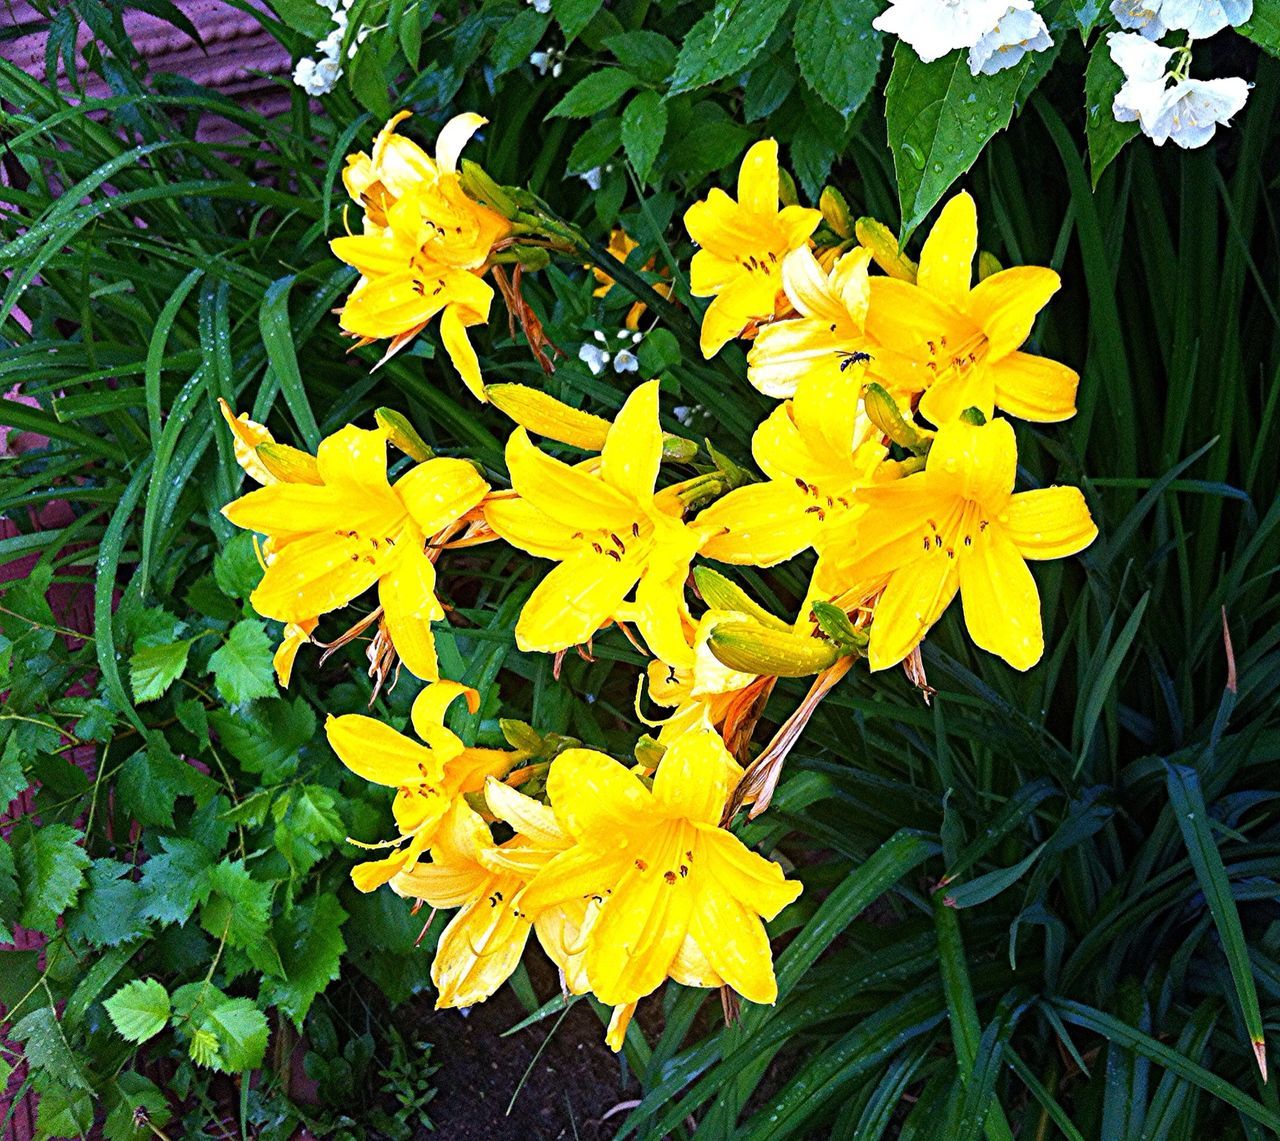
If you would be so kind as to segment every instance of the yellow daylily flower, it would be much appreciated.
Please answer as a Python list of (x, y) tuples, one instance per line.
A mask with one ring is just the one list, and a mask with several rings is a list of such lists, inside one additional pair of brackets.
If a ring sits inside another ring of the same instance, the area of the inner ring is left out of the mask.
[(372, 155), (350, 155), (344, 177), (349, 192), (366, 210), (364, 233), (334, 239), (329, 245), (336, 256), (362, 273), (340, 314), (341, 327), (364, 344), (390, 337), (386, 359), (408, 343), (437, 313), (441, 315), (441, 339), (448, 354), (473, 395), (484, 399), (478, 360), (464, 330), (487, 321), (494, 290), (481, 279), (494, 249), (511, 233), (509, 220), (465, 195), (457, 169), (458, 156), (467, 139), (488, 120), (471, 113), (456, 116), (441, 130), (434, 161), (414, 143), (396, 134), (394, 128), (407, 115), (404, 111), (391, 120), (377, 138)]
[(392, 486), (387, 479), (386, 429), (366, 430), (349, 425), (321, 442), (316, 456), (319, 484), (278, 481), (243, 496), (222, 509), (233, 524), (269, 536), (266, 572), (250, 599), (256, 610), (264, 616), (299, 625), (348, 603), (376, 583), (387, 629), (405, 665), (418, 676), (432, 681), (439, 676), (430, 622), (445, 616), (435, 594), (435, 565), (440, 549), (427, 540), (454, 526), (484, 498), (489, 486), (467, 460), (437, 457), (415, 466)]
[[(640, 245), (620, 225), (612, 228), (607, 250), (619, 261), (625, 263), (630, 253)], [(591, 272), (597, 283), (592, 296), (599, 298), (606, 297), (616, 284), (615, 279), (600, 267), (590, 266)], [(624, 321), (625, 328), (634, 331), (639, 330), (639, 323), (648, 306), (644, 301), (636, 301), (630, 308)], [(653, 290), (665, 299), (670, 299), (675, 289), (667, 281), (653, 284)], [(652, 272), (656, 264), (656, 256), (647, 261), (643, 267), (644, 272)], [(662, 275), (667, 277), (667, 270), (662, 269)]]
[(318, 618), (311, 618), (296, 622), (286, 622), (281, 642), (273, 656), (273, 665), (279, 684), (288, 689), (296, 656), (301, 646), (309, 642), (318, 624)]
[(586, 936), (585, 969), (593, 992), (605, 1003), (624, 1007), (656, 989), (667, 976), (689, 986), (711, 987), (726, 983), (753, 1002), (772, 1003), (777, 995), (770, 946), (761, 918), (772, 918), (800, 894), (800, 884), (785, 880), (780, 866), (748, 850), (736, 836), (719, 826), (720, 815), (741, 772), (714, 730), (705, 725), (671, 743), (660, 762), (650, 791), (637, 775), (603, 754), (587, 749), (567, 749), (552, 762), (546, 788), (556, 814), (575, 846), (551, 858), (519, 895), (518, 906), (530, 912), (589, 895), (602, 895), (602, 905)]
[(1017, 457), (1013, 428), (1002, 418), (977, 427), (960, 420), (939, 428), (923, 472), (862, 492), (863, 514), (826, 535), (815, 578), (817, 588), (850, 609), (878, 596), (871, 625), (869, 659), (871, 670), (886, 669), (905, 659), (960, 591), (966, 625), (975, 643), (1023, 671), (1038, 662), (1044, 650), (1038, 591), (1025, 560), (1061, 558), (1085, 549), (1098, 534), (1080, 490), (1059, 486), (1013, 494)]
[(973, 199), (962, 191), (945, 205), (922, 249), (915, 283), (889, 276), (871, 278), (866, 331), (875, 340), (878, 368), (893, 376), (896, 385), (921, 393), (920, 412), (937, 427), (957, 418), (968, 407), (977, 407), (989, 418), (996, 406), (1022, 419), (1044, 422), (1059, 421), (1074, 415), (1078, 375), (1064, 364), (1021, 351), (1036, 317), (1061, 284), (1058, 274), (1049, 268), (1027, 266), (1001, 270), (972, 286), (972, 267), (977, 248), (977, 215)]
[(702, 540), (702, 532), (683, 523), (678, 496), (654, 492), (662, 454), (662, 434), (658, 417), (659, 382), (653, 380), (634, 389), (609, 430), (600, 459), (573, 467), (546, 455), (532, 444), (525, 429), (518, 428), (507, 443), (506, 456), (515, 496), (492, 496), (485, 501), (485, 519), (495, 533), (529, 553), (558, 562), (527, 600), (516, 626), (516, 643), (521, 650), (555, 652), (586, 642), (609, 621), (634, 621), (652, 652), (667, 662), (685, 662), (691, 655), (681, 626), (686, 609), (682, 591), (690, 563)]
[(773, 138), (755, 143), (745, 154), (739, 172), (737, 201), (716, 187), (687, 210), (683, 218), (689, 235), (702, 248), (693, 255), (690, 267), (690, 289), (696, 297), (715, 297), (703, 317), (700, 348), (708, 359), (751, 324), (773, 318), (782, 286), (782, 263), (787, 254), (805, 244), (821, 220), (820, 210), (791, 205), (779, 209), (778, 145)]
[(816, 370), (802, 374), (793, 399), (775, 409), (753, 434), (752, 454), (769, 479), (734, 489), (697, 515), (696, 525), (708, 532), (701, 554), (729, 563), (767, 567), (777, 564), (816, 544), (824, 530), (838, 524), (849, 512), (857, 509), (857, 492), (892, 473), (881, 466), (888, 453), (880, 432), (863, 412), (861, 392), (864, 379), (861, 368), (830, 374)]
[(793, 396), (801, 379), (812, 376), (835, 382), (853, 366), (871, 363), (866, 355), (873, 344), (864, 331), (870, 295), (868, 268), (870, 253), (858, 248), (839, 257), (828, 272), (806, 245), (788, 254), (782, 264), (782, 285), (787, 297), (800, 316), (776, 321), (761, 328), (748, 354), (748, 381), (764, 394), (784, 398)]
[(479, 693), (455, 682), (443, 681), (428, 685), (418, 695), (411, 709), (411, 724), (424, 745), (373, 718), (354, 713), (326, 719), (325, 730), (328, 741), (340, 760), (352, 771), (370, 782), (397, 789), (392, 808), (400, 836), (395, 844), (409, 843), (384, 859), (363, 863), (352, 869), (352, 881), (360, 891), (371, 891), (412, 865), (432, 843), (449, 809), (465, 794), (482, 790), (488, 777), (504, 775), (521, 760), (521, 753), (467, 746), (443, 724), (446, 710), (458, 696), (465, 696), (472, 713), (479, 707)]

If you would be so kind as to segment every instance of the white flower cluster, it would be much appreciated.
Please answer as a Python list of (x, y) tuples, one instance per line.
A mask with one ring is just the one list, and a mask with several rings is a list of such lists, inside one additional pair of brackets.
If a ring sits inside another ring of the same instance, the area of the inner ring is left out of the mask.
[[(348, 11), (355, 0), (316, 0), (332, 14), (334, 27), (316, 46), (317, 58), (305, 57), (299, 60), (293, 72), (293, 82), (315, 98), (330, 93), (343, 74), (341, 58), (341, 45), (348, 26)], [(354, 58), (358, 44), (364, 41), (371, 29), (362, 27), (347, 54), (349, 59)]]
[(924, 63), (931, 62), (957, 49), (968, 49), (968, 65), (972, 75), (993, 74), (1018, 64), (1028, 52), (1039, 52), (1051, 47), (1053, 42), (1044, 20), (1035, 9), (1032, 0), (893, 0), (892, 5), (872, 22), (874, 28), (897, 36), (912, 47)]
[(607, 339), (604, 333), (598, 330), (593, 335), (597, 344), (588, 342), (581, 345), (577, 356), (586, 364), (594, 376), (599, 376), (612, 361), (615, 371), (619, 373), (636, 372), (640, 363), (629, 345), (637, 344), (643, 339), (643, 334), (626, 329), (617, 331), (617, 340), (630, 342), (628, 346), (624, 346), (612, 355), (607, 348)]
[[(1169, 140), (1186, 149), (1203, 146), (1213, 138), (1217, 125), (1226, 125), (1245, 105), (1250, 85), (1240, 77), (1200, 80), (1189, 78), (1192, 43), (1249, 20), (1252, 14), (1252, 0), (1112, 0), (1111, 11), (1119, 24), (1130, 31), (1109, 34), (1107, 41), (1111, 58), (1122, 71), (1125, 81), (1114, 100), (1112, 109), (1117, 122), (1137, 122), (1141, 130), (1159, 146)], [(1186, 43), (1176, 47), (1165, 47), (1156, 42), (1170, 31), (1186, 32)]]

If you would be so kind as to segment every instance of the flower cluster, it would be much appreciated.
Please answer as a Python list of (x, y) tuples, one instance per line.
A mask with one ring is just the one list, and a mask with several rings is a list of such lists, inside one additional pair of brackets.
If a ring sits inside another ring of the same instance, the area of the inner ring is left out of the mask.
[[(316, 56), (300, 58), (293, 71), (293, 82), (314, 98), (330, 93), (343, 74), (341, 51), (342, 43), (347, 34), (349, 18), (348, 13), (356, 0), (316, 0), (320, 5), (331, 13), (334, 26), (330, 32), (315, 45)], [(368, 27), (360, 29), (347, 51), (348, 59), (354, 58), (359, 46), (371, 31)]]
[(889, 8), (873, 21), (874, 28), (897, 36), (914, 49), (924, 63), (931, 62), (957, 49), (967, 49), (971, 75), (991, 75), (1018, 64), (1028, 52), (1042, 52), (1054, 44), (1048, 28), (1030, 0), (893, 0)]
[[(615, 1010), (607, 1039), (618, 1050), (637, 1002), (670, 978), (686, 986), (730, 988), (751, 1002), (772, 1003), (778, 995), (766, 925), (802, 891), (777, 862), (749, 850), (730, 828), (738, 808), (766, 809), (783, 760), (819, 701), (861, 657), (876, 672), (902, 663), (923, 688), (918, 647), (958, 592), (971, 641), (1024, 671), (1044, 653), (1039, 597), (1028, 561), (1065, 557), (1086, 548), (1097, 532), (1079, 489), (1058, 486), (1016, 491), (1017, 445), (1010, 417), (1047, 424), (1073, 416), (1078, 377), (1068, 366), (1026, 350), (1036, 317), (1060, 286), (1056, 272), (1036, 266), (1003, 269), (979, 249), (976, 204), (963, 192), (946, 203), (914, 263), (883, 223), (850, 217), (838, 194), (824, 194), (822, 211), (786, 202), (776, 143), (765, 139), (745, 154), (734, 198), (717, 189), (687, 210), (693, 294), (711, 299), (701, 322), (701, 351), (710, 358), (733, 338), (749, 338), (746, 381), (780, 401), (751, 439), (759, 479), (690, 440), (663, 430), (659, 380), (637, 384), (611, 422), (522, 384), (484, 386), (461, 329), (490, 303), (482, 272), (509, 222), (469, 195), (456, 174), (457, 152), (481, 120), (461, 115), (443, 130), (434, 160), (386, 126), (370, 153), (349, 158), (345, 184), (365, 212), (364, 234), (335, 240), (334, 251), (364, 274), (341, 313), (343, 328), (364, 339), (391, 336), (393, 352), (442, 309), (442, 337), (470, 389), (516, 422), (504, 451), (510, 488), (494, 488), (469, 460), (434, 456), (402, 416), (380, 408), (377, 430), (346, 426), (322, 442), (315, 457), (275, 442), (265, 428), (224, 408), (241, 466), (261, 486), (224, 508), (229, 520), (260, 535), (264, 575), (251, 603), (286, 626), (276, 667), (286, 685), (298, 646), (314, 639), (319, 619), (376, 586), (379, 605), (329, 648), (378, 623), (368, 654), (379, 686), (398, 661), (426, 682), (411, 707), (412, 736), (367, 715), (329, 718), (328, 742), (351, 772), (391, 790), (395, 835), (352, 871), (360, 891), (382, 887), (455, 914), (440, 938), (432, 971), (441, 1006), (466, 1006), (490, 996), (514, 970), (532, 932), (559, 969), (566, 994), (592, 993)], [(523, 605), (513, 632), (521, 652), (590, 655), (593, 638), (614, 626), (651, 656), (636, 711), (652, 728), (627, 763), (517, 722), (501, 722), (507, 748), (473, 746), (445, 722), (459, 697), (473, 715), (496, 698), (440, 677), (430, 626), (446, 614), (436, 594), (436, 562), (446, 549), (501, 540), (551, 564)], [(793, 620), (777, 617), (701, 559), (761, 568), (815, 552), (806, 599)], [(778, 678), (816, 675), (809, 695), (754, 757), (751, 737)], [(617, 264), (596, 266), (597, 296), (616, 287)], [(668, 716), (648, 721), (641, 712), (644, 691)], [(635, 244), (617, 233), (611, 251), (623, 261)], [(390, 478), (388, 444), (409, 458)]]

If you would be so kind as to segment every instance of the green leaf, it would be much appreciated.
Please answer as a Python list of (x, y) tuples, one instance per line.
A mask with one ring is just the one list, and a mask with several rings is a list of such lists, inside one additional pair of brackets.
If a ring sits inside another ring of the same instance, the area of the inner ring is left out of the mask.
[(89, 1136), (94, 1119), (93, 1096), (83, 1088), (72, 1088), (54, 1077), (42, 1073), (36, 1075), (34, 1083), (40, 1095), (36, 1116), (35, 1136), (42, 1140), (48, 1138), (81, 1138)]
[(304, 1020), (314, 1000), (340, 973), (341, 958), (347, 947), (341, 929), (348, 917), (334, 895), (317, 894), (299, 903), (276, 922), (274, 930), (277, 945), (285, 970), (285, 979), (264, 979), (260, 1000), (263, 1005), (277, 1006), (302, 1031)]
[(269, 0), (270, 7), (286, 25), (313, 41), (317, 41), (326, 35), (331, 26), (328, 11), (314, 0)]
[(194, 840), (181, 837), (161, 836), (159, 841), (163, 851), (150, 857), (143, 866), (140, 883), (143, 890), (142, 917), (164, 923), (185, 923), (207, 892), (207, 872), (214, 862), (211, 854), (203, 845)]
[(233, 627), (226, 641), (211, 657), (209, 665), (214, 674), (216, 687), (220, 695), (230, 704), (237, 704), (257, 698), (270, 697), (277, 693), (272, 663), (273, 651), (262, 623), (251, 618), (239, 622)]
[(150, 1079), (134, 1071), (123, 1071), (116, 1077), (119, 1096), (106, 1119), (104, 1129), (105, 1141), (138, 1141), (156, 1136), (152, 1127), (163, 1129), (171, 1119), (172, 1113), (165, 1095)]
[(1092, 185), (1096, 188), (1103, 171), (1116, 158), (1127, 142), (1139, 133), (1139, 125), (1135, 122), (1118, 122), (1113, 112), (1113, 101), (1124, 81), (1123, 72), (1111, 59), (1104, 36), (1100, 37), (1091, 52), (1085, 75), (1086, 134), (1089, 154)]
[(764, 47), (789, 5), (778, 0), (717, 0), (714, 9), (708, 12), (690, 29), (683, 42), (672, 77), (670, 93), (674, 94), (695, 89), (746, 70)]
[(17, 738), (12, 736), (5, 743), (4, 748), (0, 755), (0, 814), (31, 784), (21, 762), (21, 751)]
[(171, 1008), (169, 995), (165, 987), (156, 979), (137, 979), (125, 985), (103, 1004), (118, 1033), (129, 1042), (140, 1043), (152, 1038), (164, 1028), (170, 1018)]
[(0, 943), (13, 942), (13, 934), (10, 926), (17, 921), (21, 903), (21, 895), (16, 876), (16, 866), (13, 851), (8, 841), (0, 836)]
[(1172, 809), (1187, 848), (1191, 863), (1214, 920), (1231, 973), (1244, 1024), (1264, 1081), (1267, 1077), (1263, 1020), (1249, 956), (1249, 949), (1224, 863), (1215, 839), (1211, 821), (1196, 772), (1186, 766), (1169, 764), (1166, 782)]
[(593, 72), (577, 83), (548, 113), (548, 118), (563, 117), (584, 118), (610, 107), (625, 94), (636, 86), (638, 81), (630, 72), (619, 68), (606, 68)]
[(579, 138), (570, 152), (566, 167), (567, 174), (580, 174), (604, 165), (616, 155), (621, 145), (621, 120), (615, 116), (594, 122)]
[(572, 42), (586, 27), (602, 6), (604, 0), (552, 0), (551, 10), (565, 37), (566, 45)]
[(525, 63), (542, 38), (549, 22), (549, 17), (541, 14), (530, 8), (526, 8), (507, 21), (500, 30), (489, 53), (489, 60), (496, 78)]
[(24, 1044), (24, 1056), (31, 1068), (41, 1076), (46, 1076), (64, 1087), (85, 1090), (93, 1088), (70, 1047), (52, 1007), (45, 1006), (32, 1011), (13, 1026), (11, 1033), (12, 1038)]
[(260, 582), (264, 572), (258, 558), (253, 534), (246, 532), (237, 532), (214, 556), (214, 579), (219, 589), (230, 599), (247, 599)]
[(796, 59), (801, 75), (812, 90), (830, 106), (846, 118), (860, 107), (874, 84), (879, 67), (883, 36), (870, 25), (881, 8), (877, 0), (801, 0), (795, 19), (793, 37)]
[(604, 44), (625, 67), (647, 83), (662, 84), (670, 74), (677, 58), (677, 50), (669, 38), (655, 31), (641, 29), (620, 33), (605, 37)]
[(621, 139), (628, 158), (641, 182), (647, 182), (654, 162), (661, 149), (667, 128), (667, 107), (658, 91), (646, 90), (636, 95), (628, 104), (622, 115)]
[(46, 824), (31, 830), (17, 848), (18, 878), (23, 890), (24, 905), (19, 921), (22, 926), (50, 934), (56, 929), (56, 919), (74, 904), (85, 882), (85, 871), (92, 859), (77, 842), (82, 836), (75, 828), (65, 824)]
[(120, 811), (144, 824), (174, 827), (173, 814), (177, 797), (194, 792), (193, 779), (200, 775), (173, 752), (160, 732), (149, 733), (146, 748), (135, 753), (124, 763), (116, 780)]
[(317, 727), (315, 712), (303, 698), (290, 701), (262, 701), (234, 714), (220, 710), (212, 712), (209, 719), (223, 746), (250, 772), (260, 774), (265, 785), (279, 784), (297, 770), (299, 751), (315, 738)]
[(103, 858), (94, 862), (88, 873), (88, 884), (67, 924), (68, 930), (96, 946), (115, 946), (146, 934), (148, 924), (142, 915), (143, 891), (139, 883), (127, 877), (134, 871), (133, 866), (116, 860)]
[(988, 901), (1009, 887), (1027, 872), (1046, 846), (1042, 843), (1036, 847), (1023, 859), (1011, 866), (994, 870), (961, 884), (950, 885), (945, 889), (944, 902), (946, 906), (959, 909), (975, 906)]
[(268, 1023), (265, 1015), (249, 998), (233, 998), (208, 1009), (204, 1028), (212, 1030), (217, 1040), (217, 1056), (209, 1063), (213, 1068), (228, 1072), (242, 1072), (256, 1068), (261, 1065), (268, 1039)]
[(143, 646), (136, 650), (130, 658), (130, 682), (136, 703), (141, 703), (155, 700), (162, 696), (185, 669), (192, 639), (182, 641), (155, 646)]
[(304, 875), (332, 846), (341, 842), (346, 834), (342, 819), (335, 806), (337, 801), (335, 794), (322, 786), (311, 784), (285, 791), (273, 804), (272, 814), (275, 821), (274, 842), (296, 876)]
[(964, 51), (957, 51), (931, 63), (923, 64), (913, 50), (901, 41), (895, 46), (893, 68), (886, 91), (886, 126), (896, 174), (904, 238), (916, 228), (955, 180), (971, 166), (989, 139), (1010, 123), (1016, 94), (1029, 65), (1029, 57), (1020, 64), (991, 76), (971, 76)]
[(1252, 41), (1272, 55), (1280, 58), (1280, 7), (1271, 0), (1256, 0), (1251, 18), (1243, 24), (1236, 26), (1234, 30)]
[(215, 939), (225, 937), (228, 945), (243, 950), (257, 968), (277, 975), (285, 973), (277, 951), (268, 934), (271, 907), (272, 885), (252, 878), (242, 861), (233, 861), (227, 858), (210, 870), (207, 877), (208, 897), (201, 908), (200, 923)]

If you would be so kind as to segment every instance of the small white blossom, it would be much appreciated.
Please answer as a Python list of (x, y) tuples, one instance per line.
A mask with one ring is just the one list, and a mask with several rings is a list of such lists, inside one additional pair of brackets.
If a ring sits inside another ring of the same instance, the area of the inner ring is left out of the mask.
[(1160, 0), (1158, 7), (1159, 18), (1167, 28), (1187, 31), (1192, 39), (1202, 39), (1210, 37), (1228, 26), (1238, 26), (1251, 18), (1253, 10), (1253, 0)]
[(551, 12), (552, 3), (551, 0), (525, 0), (538, 14), (547, 14)]
[(348, 59), (354, 59), (357, 53), (359, 45), (363, 43), (372, 30), (370, 27), (363, 27), (357, 34), (354, 41), (348, 49)]
[(1127, 83), (1157, 81), (1163, 83), (1167, 66), (1174, 53), (1174, 49), (1161, 46), (1138, 34), (1128, 33), (1110, 33), (1107, 38), (1108, 49), (1112, 60), (1122, 70)]
[(991, 75), (1019, 63), (1028, 52), (1039, 52), (1051, 47), (1053, 42), (1044, 20), (1034, 9), (1027, 7), (1011, 6), (993, 27), (979, 38), (969, 51), (968, 62), (971, 73)]
[(633, 344), (638, 344), (643, 338), (644, 334), (638, 331), (632, 334), (631, 339)]
[(1155, 114), (1140, 115), (1141, 128), (1158, 146), (1170, 139), (1183, 149), (1193, 149), (1204, 145), (1212, 139), (1218, 125), (1229, 125), (1230, 119), (1245, 106), (1250, 85), (1242, 78), (1222, 78), (1207, 80), (1183, 78), (1167, 90)]
[(585, 343), (580, 346), (578, 356), (580, 360), (586, 363), (592, 374), (597, 376), (601, 374), (611, 360), (611, 354), (590, 343)]
[(891, 6), (874, 20), (872, 26), (878, 30), (896, 35), (914, 49), (924, 63), (931, 62), (958, 48), (972, 48), (1012, 10), (1029, 10), (1033, 8), (1032, 0), (910, 0), (893, 0)]
[(323, 7), (327, 9), (331, 14), (338, 10), (340, 4), (340, 0), (318, 0), (318, 3)]
[(617, 353), (614, 359), (614, 368), (618, 373), (633, 372), (637, 371), (639, 366), (638, 357), (628, 349), (624, 348)]
[(332, 91), (342, 72), (336, 61), (328, 56), (319, 61), (309, 58), (300, 59), (293, 72), (293, 81), (309, 95), (316, 98)]
[(592, 190), (599, 190), (602, 183), (602, 168), (598, 166), (581, 173), (579, 176), (588, 186)]
[(538, 50), (531, 53), (528, 61), (534, 68), (538, 70), (539, 74), (545, 76), (552, 65), (553, 61), (553, 55), (551, 52)]
[(1113, 16), (1121, 27), (1138, 33), (1152, 41), (1159, 40), (1168, 29), (1160, 17), (1160, 0), (1112, 0), (1110, 10)]

